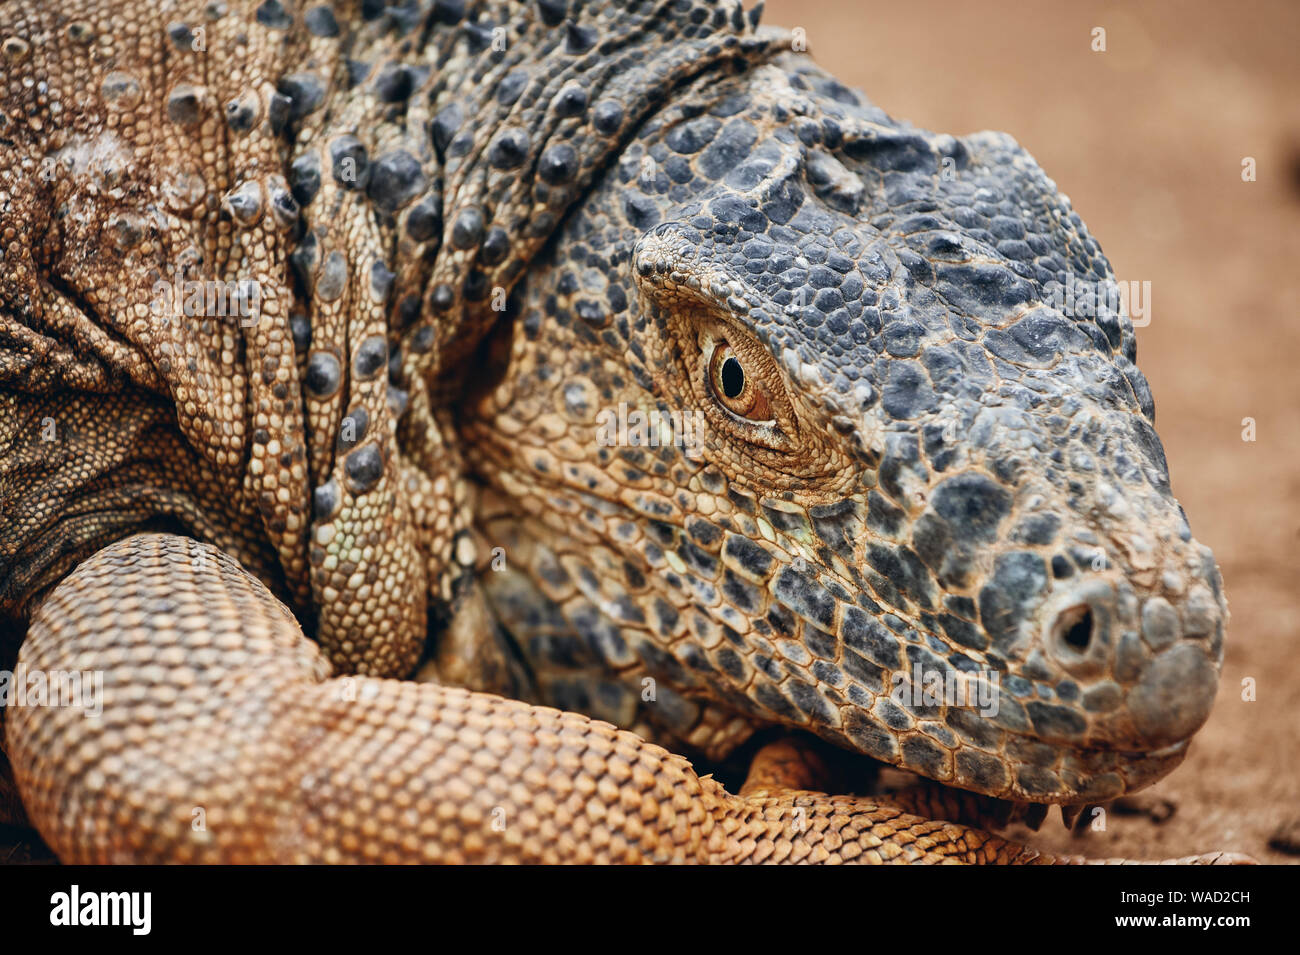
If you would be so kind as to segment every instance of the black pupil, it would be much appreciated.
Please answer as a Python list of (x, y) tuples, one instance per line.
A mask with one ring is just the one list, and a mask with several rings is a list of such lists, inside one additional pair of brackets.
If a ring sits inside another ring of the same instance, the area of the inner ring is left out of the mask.
[(721, 369), (721, 381), (723, 392), (728, 398), (735, 398), (742, 392), (744, 385), (744, 371), (738, 360), (734, 357), (729, 357), (723, 361)]

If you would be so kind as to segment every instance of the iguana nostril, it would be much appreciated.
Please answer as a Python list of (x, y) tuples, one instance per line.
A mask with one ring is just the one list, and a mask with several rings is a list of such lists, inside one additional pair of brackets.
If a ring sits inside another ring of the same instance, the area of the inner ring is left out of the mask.
[(1075, 677), (1092, 679), (1099, 676), (1107, 669), (1114, 650), (1117, 595), (1113, 585), (1105, 579), (1092, 579), (1070, 589), (1046, 608), (1041, 639), (1047, 652), (1063, 670)]
[(1054, 621), (1051, 631), (1059, 646), (1069, 653), (1081, 655), (1086, 654), (1094, 636), (1095, 622), (1092, 610), (1088, 605), (1081, 604), (1068, 607), (1060, 612)]
[(1062, 615), (1062, 619), (1058, 625), (1062, 639), (1066, 645), (1081, 653), (1086, 650), (1092, 638), (1093, 622), (1092, 614), (1090, 608), (1071, 608)]

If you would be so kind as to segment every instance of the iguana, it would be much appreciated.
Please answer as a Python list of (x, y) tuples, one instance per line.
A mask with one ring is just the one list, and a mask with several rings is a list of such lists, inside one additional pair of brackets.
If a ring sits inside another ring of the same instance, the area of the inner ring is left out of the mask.
[[(1109, 297), (1114, 273), (1068, 200), (1008, 135), (938, 136), (896, 121), (813, 65), (788, 31), (759, 26), (759, 10), (701, 0), (260, 2), (7, 2), (0, 44), (0, 612), (10, 624), (5, 748), (24, 814), (63, 861), (1062, 862), (983, 831), (1011, 806), (1075, 810), (1144, 787), (1176, 767), (1215, 697), (1226, 611), (1219, 570), (1174, 500), (1130, 321)], [(831, 795), (812, 738), (935, 781), (893, 793)], [(747, 783), (734, 794), (690, 763), (718, 763), (757, 748)], [(54, 698), (76, 676), (100, 713)], [(1087, 306), (1058, 292), (1077, 285), (1099, 290)]]

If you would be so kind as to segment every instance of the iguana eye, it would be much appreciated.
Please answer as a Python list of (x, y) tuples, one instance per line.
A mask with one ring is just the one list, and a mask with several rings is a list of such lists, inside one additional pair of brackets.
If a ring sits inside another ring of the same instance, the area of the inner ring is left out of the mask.
[(710, 388), (718, 402), (728, 411), (740, 418), (756, 422), (769, 422), (773, 417), (770, 404), (762, 390), (759, 380), (748, 372), (742, 360), (726, 342), (718, 342), (713, 348), (709, 359), (708, 380)]

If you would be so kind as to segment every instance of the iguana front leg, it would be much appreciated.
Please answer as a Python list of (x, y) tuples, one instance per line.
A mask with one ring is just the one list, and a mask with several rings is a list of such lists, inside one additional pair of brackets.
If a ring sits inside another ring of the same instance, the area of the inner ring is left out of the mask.
[(74, 707), (14, 707), (6, 733), (18, 783), (33, 822), (64, 862), (610, 862), (801, 861), (928, 862), (1053, 861), (968, 827), (922, 819), (867, 799), (800, 792), (730, 794), (709, 777), (699, 778), (687, 761), (632, 735), (586, 717), (459, 689), (373, 678), (330, 678), (330, 666), (287, 609), (232, 559), (207, 545), (170, 535), (137, 535), (98, 551), (54, 590), (35, 615), (20, 658), (29, 671), (93, 671), (103, 675), (102, 716)]

